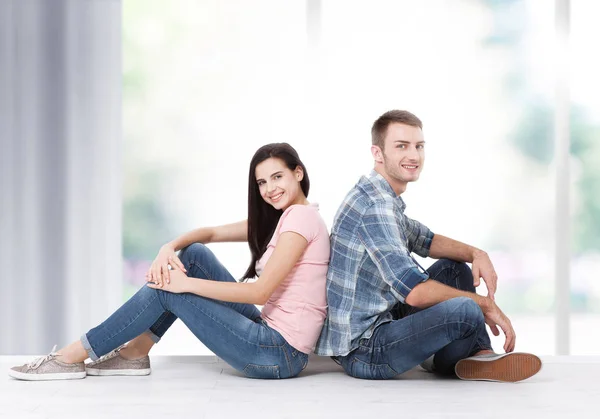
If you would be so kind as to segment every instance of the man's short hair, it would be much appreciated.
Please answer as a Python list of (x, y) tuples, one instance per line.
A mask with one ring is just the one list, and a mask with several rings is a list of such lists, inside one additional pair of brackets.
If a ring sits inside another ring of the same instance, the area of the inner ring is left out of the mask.
[(372, 138), (372, 144), (378, 146), (383, 150), (384, 148), (385, 142), (384, 142), (388, 127), (392, 123), (399, 123), (415, 127), (422, 129), (422, 123), (420, 119), (410, 112), (403, 110), (391, 110), (380, 116), (374, 123), (371, 130)]

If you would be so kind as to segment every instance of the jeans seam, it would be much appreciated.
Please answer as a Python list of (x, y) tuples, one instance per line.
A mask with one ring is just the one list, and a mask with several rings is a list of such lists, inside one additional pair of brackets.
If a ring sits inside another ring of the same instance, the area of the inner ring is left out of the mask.
[(281, 347), (280, 349), (283, 353), (285, 357), (288, 369), (288, 375), (291, 376), (293, 375), (292, 365), (285, 347)]
[(152, 299), (146, 304), (140, 312), (138, 312), (136, 316), (122, 328), (112, 335), (100, 342), (99, 345), (103, 345), (106, 342), (112, 339), (113, 339), (121, 333), (128, 327), (136, 320), (140, 317), (145, 310), (158, 298), (158, 293), (154, 293), (154, 295)]
[[(290, 360), (287, 352), (285, 347), (287, 342), (284, 337), (284, 339), (285, 343), (281, 345), (278, 345), (278, 347), (283, 353), (286, 360), (286, 362), (288, 370), (288, 375), (291, 376), (292, 374), (292, 368)], [(275, 339), (274, 333), (272, 331), (271, 335), (271, 339), (274, 345), (278, 344), (277, 343)], [(265, 325), (266, 328), (269, 325)]]
[(205, 279), (214, 280), (212, 277), (202, 265), (196, 262), (196, 260), (192, 260), (194, 261), (190, 261), (190, 265), (192, 265), (202, 271), (202, 272), (207, 278)]
[[(151, 326), (149, 330), (158, 337), (159, 337), (155, 332), (155, 331), (151, 329), (155, 326), (156, 326), (155, 329), (159, 329), (169, 316), (169, 314), (173, 314), (169, 311), (165, 311), (157, 321)], [(158, 326), (157, 324), (158, 322)]]
[[(199, 279), (216, 280), (214, 276), (210, 274), (208, 270), (196, 259), (196, 254), (190, 254), (189, 260), (190, 270), (192, 266), (198, 268), (206, 278), (201, 278)], [(214, 254), (205, 245), (201, 245), (204, 247), (204, 251), (209, 253), (214, 259), (214, 263), (222, 268), (230, 275), (229, 271), (225, 268)], [(260, 316), (260, 311), (255, 319), (249, 319), (253, 321)], [(189, 246), (185, 248), (186, 249), (190, 248)], [(183, 255), (180, 257), (185, 258)], [(184, 250), (185, 253), (188, 250)], [(184, 265), (185, 267), (185, 263), (183, 261)], [(234, 278), (235, 283), (236, 282)]]
[[(241, 340), (254, 346), (268, 348), (279, 347), (281, 346), (273, 346), (260, 344), (253, 342), (249, 341), (243, 337), (239, 335), (226, 324), (219, 321), (218, 317), (214, 317), (201, 307), (196, 305), (192, 300), (189, 300), (185, 294), (180, 294), (183, 300), (187, 302), (206, 316), (214, 321), (218, 324), (225, 328), (230, 332), (236, 337)], [(234, 310), (230, 308), (234, 312), (245, 318), (243, 315)]]
[[(429, 331), (430, 330), (441, 326), (445, 326), (449, 324), (450, 323), (454, 324), (458, 323), (462, 324), (466, 324), (472, 327), (476, 326), (472, 324), (467, 322), (462, 321), (458, 321), (456, 322), (447, 322), (433, 326), (430, 327), (411, 334), (402, 338), (402, 339), (397, 340), (384, 345), (378, 346), (379, 349), (382, 350), (391, 345), (393, 345), (399, 343), (416, 335), (417, 334)], [(452, 340), (447, 336), (446, 336), (448, 340)]]
[(432, 279), (437, 280), (437, 277), (439, 277), (441, 273), (445, 271), (446, 270), (450, 270), (454, 272), (452, 273), (456, 273), (456, 271), (454, 267), (452, 266), (446, 266), (448, 267), (443, 267), (436, 275), (432, 277)]
[(397, 374), (399, 373), (389, 365), (389, 363), (372, 363), (366, 362), (354, 356), (353, 363), (360, 363), (370, 367), (387, 367), (392, 371)]
[(459, 279), (461, 278), (461, 269), (466, 263), (456, 261), (449, 259), (446, 260), (450, 262), (450, 266), (443, 266), (440, 270), (435, 276), (436, 277), (432, 276), (432, 279), (436, 279), (443, 271), (447, 270), (451, 270), (453, 274), (454, 282), (454, 286), (447, 284), (451, 286), (456, 289), (465, 291), (470, 292), (475, 292), (468, 289), (466, 291), (460, 287), (461, 284)]

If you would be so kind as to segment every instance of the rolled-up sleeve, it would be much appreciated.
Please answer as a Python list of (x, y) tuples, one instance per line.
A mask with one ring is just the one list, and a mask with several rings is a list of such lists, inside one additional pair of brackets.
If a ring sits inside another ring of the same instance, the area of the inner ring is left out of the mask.
[(421, 272), (411, 257), (402, 239), (401, 228), (395, 216), (393, 202), (384, 201), (372, 204), (364, 213), (361, 225), (358, 231), (361, 240), (368, 254), (380, 272), (384, 281), (391, 287), (393, 293), (399, 301), (404, 302), (407, 296), (416, 285), (428, 279), (428, 275)]
[(417, 221), (405, 216), (404, 215), (406, 235), (408, 243), (408, 250), (417, 254), (422, 257), (429, 257), (429, 252), (434, 234), (429, 228)]

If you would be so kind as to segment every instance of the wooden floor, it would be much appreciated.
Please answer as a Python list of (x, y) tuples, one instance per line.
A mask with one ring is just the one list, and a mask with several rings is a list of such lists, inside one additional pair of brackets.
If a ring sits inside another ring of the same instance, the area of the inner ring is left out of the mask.
[(214, 356), (151, 356), (153, 373), (146, 377), (88, 377), (82, 380), (50, 382), (26, 382), (14, 380), (6, 375), (6, 370), (11, 366), (30, 361), (32, 357), (0, 356), (0, 367), (5, 374), (0, 380), (0, 418), (20, 419), (65, 418), (91, 419), (134, 418), (234, 418), (238, 419), (257, 418), (362, 418), (503, 418), (600, 418), (600, 357), (543, 357), (544, 367), (538, 375), (529, 380), (515, 384), (461, 381), (456, 379), (442, 379), (416, 368), (390, 381), (366, 381), (349, 377), (329, 358), (312, 357), (306, 370), (298, 378), (275, 381), (246, 379)]

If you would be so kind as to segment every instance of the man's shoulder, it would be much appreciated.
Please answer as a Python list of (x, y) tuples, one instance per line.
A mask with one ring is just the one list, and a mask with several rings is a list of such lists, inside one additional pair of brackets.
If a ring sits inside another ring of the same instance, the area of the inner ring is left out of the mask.
[(366, 177), (362, 177), (359, 181), (348, 193), (345, 197), (339, 208), (335, 218), (333, 232), (337, 231), (339, 226), (345, 230), (354, 230), (355, 227), (361, 224), (364, 219), (370, 213), (384, 211), (384, 208), (393, 205), (388, 198), (367, 181), (362, 180)]
[(363, 213), (375, 205), (384, 205), (393, 201), (391, 197), (385, 194), (366, 176), (362, 176), (353, 188), (349, 192), (344, 200), (343, 206), (351, 207)]

